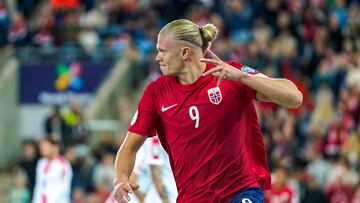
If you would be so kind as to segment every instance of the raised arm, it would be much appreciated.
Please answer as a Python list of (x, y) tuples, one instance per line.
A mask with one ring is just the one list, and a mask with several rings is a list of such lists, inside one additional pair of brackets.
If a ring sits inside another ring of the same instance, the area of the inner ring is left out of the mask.
[(144, 136), (129, 132), (128, 132), (124, 142), (117, 153), (115, 161), (115, 165), (114, 196), (118, 203), (124, 203), (128, 202), (131, 198), (127, 195), (140, 187), (137, 185), (131, 185), (129, 182), (129, 178), (133, 170), (135, 162), (136, 154), (139, 149), (147, 138)]
[(203, 74), (205, 76), (211, 74), (219, 76), (218, 84), (216, 85), (220, 86), (221, 82), (224, 78), (227, 79), (241, 82), (257, 91), (256, 99), (260, 101), (269, 101), (277, 104), (283, 107), (288, 108), (295, 108), (299, 106), (302, 102), (303, 97), (301, 92), (297, 88), (294, 83), (289, 80), (285, 79), (277, 79), (254, 75), (249, 74), (242, 71), (230, 65), (223, 61), (212, 52), (209, 49), (208, 52), (213, 59), (204, 58), (199, 60), (204, 62), (213, 63), (216, 67), (209, 70)]
[(295, 108), (301, 105), (303, 97), (301, 92), (297, 88), (292, 81), (285, 79), (281, 79), (262, 77), (257, 76), (248, 74), (244, 74), (244, 76), (239, 80), (243, 83), (257, 91), (256, 98), (259, 101), (267, 101), (275, 103), (283, 107), (288, 108)]

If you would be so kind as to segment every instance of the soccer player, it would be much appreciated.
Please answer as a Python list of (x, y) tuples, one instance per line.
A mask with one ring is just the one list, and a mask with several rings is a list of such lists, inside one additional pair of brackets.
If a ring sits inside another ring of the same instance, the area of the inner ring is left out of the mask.
[(60, 141), (50, 137), (46, 137), (40, 141), (39, 147), (42, 158), (38, 162), (36, 172), (36, 181), (35, 185), (33, 198), (32, 203), (70, 203), (70, 196), (72, 175), (72, 171), (71, 166), (68, 160), (64, 157), (60, 155)]
[[(210, 24), (199, 26), (188, 20), (181, 19), (170, 22), (162, 28), (158, 36), (157, 46), (158, 52), (156, 59), (159, 63), (163, 75), (148, 85), (144, 92), (134, 116), (130, 124), (126, 138), (118, 152), (115, 164), (116, 173), (114, 182), (115, 197), (119, 203), (129, 202), (129, 194), (139, 186), (129, 184), (129, 177), (133, 169), (136, 153), (148, 136), (153, 136), (157, 133), (162, 145), (168, 153), (178, 190), (177, 203), (240, 202), (244, 203), (263, 202), (263, 190), (270, 187), (270, 174), (267, 164), (266, 150), (262, 137), (253, 100), (272, 102), (286, 108), (296, 108), (302, 103), (302, 94), (292, 82), (286, 79), (277, 79), (269, 78), (253, 69), (237, 62), (224, 62), (210, 51), (211, 42), (216, 38), (218, 30), (214, 25)], [(206, 52), (212, 58), (204, 58)]]
[[(157, 136), (155, 136), (150, 139), (147, 139), (143, 145), (137, 153), (133, 174), (130, 178), (130, 183), (135, 184), (137, 183), (142, 186), (137, 190), (134, 191), (135, 194), (140, 201), (141, 202), (149, 202), (153, 203), (157, 202), (168, 203), (176, 203), (177, 191), (167, 154), (166, 153), (161, 145), (159, 140)], [(153, 194), (158, 193), (159, 195)]]
[[(176, 202), (177, 192), (176, 186), (170, 166), (170, 163), (167, 154), (161, 145), (158, 137), (154, 136), (153, 138), (147, 139), (137, 153), (134, 170), (130, 178), (130, 184), (139, 184), (142, 186), (137, 190), (135, 190), (133, 194), (130, 195), (130, 203), (174, 203)], [(105, 203), (116, 203), (114, 197), (112, 192)]]
[(272, 184), (271, 189), (266, 191), (264, 195), (265, 197), (265, 203), (296, 203), (300, 202), (295, 198), (294, 190), (289, 186), (287, 182), (288, 180), (288, 174), (285, 168), (283, 167), (277, 167), (274, 171), (274, 180)]

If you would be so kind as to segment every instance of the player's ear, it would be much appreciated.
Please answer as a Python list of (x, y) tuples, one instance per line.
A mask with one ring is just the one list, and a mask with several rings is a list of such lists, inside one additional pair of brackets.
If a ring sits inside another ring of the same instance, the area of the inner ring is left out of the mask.
[(191, 48), (189, 47), (184, 47), (181, 49), (182, 59), (185, 60), (186, 60), (190, 57), (191, 53)]

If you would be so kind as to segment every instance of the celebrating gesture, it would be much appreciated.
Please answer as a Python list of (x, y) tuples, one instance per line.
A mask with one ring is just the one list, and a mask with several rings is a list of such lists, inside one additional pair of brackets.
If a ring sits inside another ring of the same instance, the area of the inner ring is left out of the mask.
[(221, 83), (221, 82), (225, 77), (225, 79), (236, 80), (240, 80), (242, 76), (246, 76), (246, 73), (245, 73), (223, 61), (215, 54), (210, 50), (205, 51), (210, 54), (211, 58), (212, 59), (206, 58), (201, 58), (200, 61), (210, 63), (216, 66), (202, 74), (204, 76), (211, 74), (212, 74), (219, 77), (217, 85), (219, 87)]
[[(158, 53), (156, 57), (163, 75), (149, 84), (143, 94), (128, 130), (127, 137), (118, 152), (115, 164), (116, 173), (115, 184), (115, 198), (120, 202), (127, 202), (129, 197), (127, 193), (131, 193), (134, 188), (127, 181), (133, 169), (135, 157), (138, 150), (148, 136), (158, 135), (162, 145), (168, 154), (178, 190), (177, 203), (197, 202), (246, 202), (259, 203), (264, 201), (263, 190), (269, 189), (271, 181), (270, 172), (268, 168), (265, 145), (262, 136), (253, 100), (272, 102), (286, 108), (294, 108), (300, 105), (302, 101), (302, 94), (292, 82), (286, 79), (276, 79), (267, 77), (253, 69), (236, 62), (224, 62), (210, 50), (211, 42), (216, 38), (218, 30), (212, 23), (201, 27), (188, 20), (181, 19), (173, 21), (164, 26), (158, 36), (157, 47)], [(208, 53), (211, 58), (204, 58), (204, 53)]]

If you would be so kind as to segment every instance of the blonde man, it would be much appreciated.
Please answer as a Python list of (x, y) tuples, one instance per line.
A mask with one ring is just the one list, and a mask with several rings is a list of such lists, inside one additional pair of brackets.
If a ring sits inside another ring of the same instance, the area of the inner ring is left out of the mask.
[[(139, 186), (129, 184), (129, 177), (133, 169), (136, 153), (147, 137), (153, 135), (157, 132), (162, 145), (168, 153), (178, 190), (177, 203), (202, 202), (240, 202), (244, 203), (257, 202), (263, 202), (263, 189), (268, 189), (271, 183), (269, 170), (267, 166), (266, 149), (263, 141), (253, 100), (273, 102), (287, 108), (294, 108), (300, 105), (302, 101), (302, 94), (291, 81), (284, 79), (275, 79), (269, 78), (253, 69), (236, 62), (224, 62), (209, 50), (212, 41), (216, 38), (218, 30), (214, 25), (210, 24), (199, 26), (188, 20), (180, 19), (171, 22), (164, 26), (158, 36), (157, 46), (158, 52), (156, 59), (159, 63), (163, 76), (152, 82), (148, 85), (141, 99), (136, 112), (128, 130), (126, 140), (120, 148), (115, 162), (116, 176), (114, 181), (115, 189), (115, 197), (119, 203), (129, 202), (129, 194)], [(204, 58), (206, 52), (212, 58)]]

